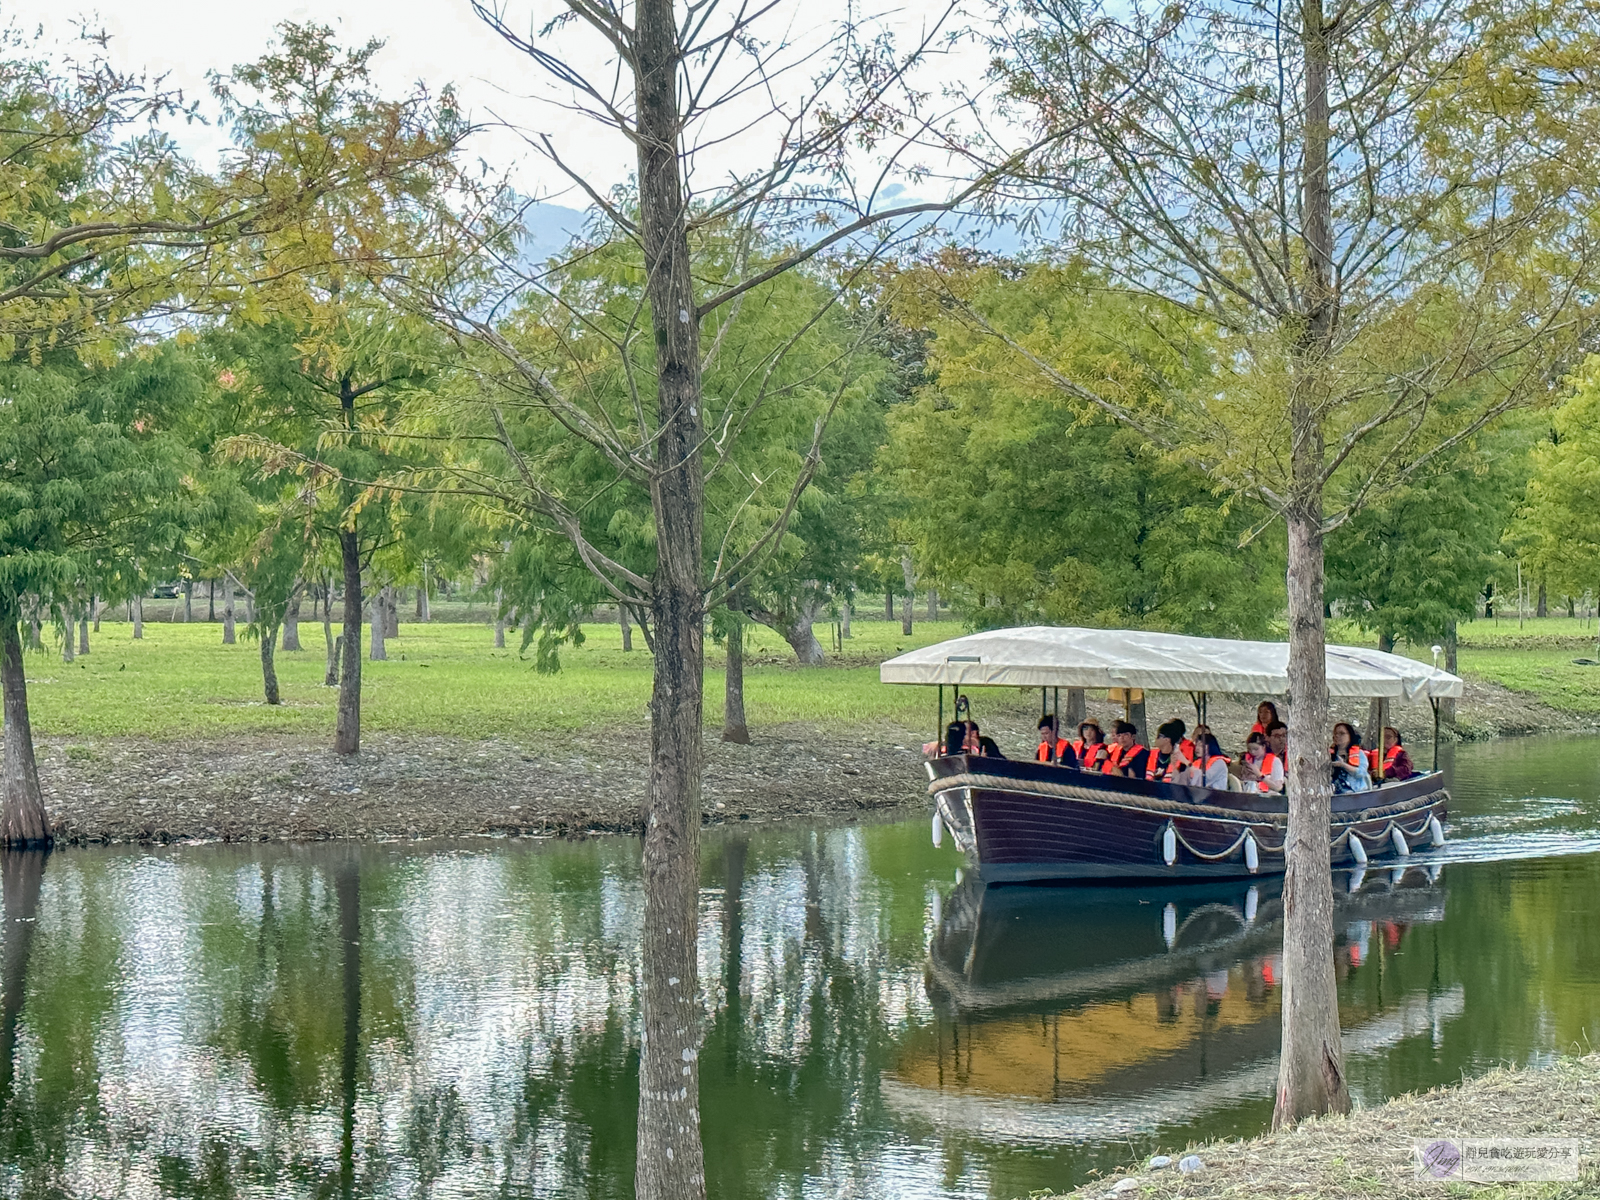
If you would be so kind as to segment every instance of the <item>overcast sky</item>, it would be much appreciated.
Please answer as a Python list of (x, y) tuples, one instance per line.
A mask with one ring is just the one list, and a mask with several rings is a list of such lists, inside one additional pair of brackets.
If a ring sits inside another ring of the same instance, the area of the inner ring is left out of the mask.
[[(104, 0), (97, 5), (67, 0), (0, 0), (0, 13), (27, 34), (42, 26), (47, 39), (62, 45), (74, 38), (76, 16), (110, 34), (109, 56), (120, 67), (161, 74), (193, 98), (210, 98), (206, 74), (258, 58), (272, 40), (274, 27), (283, 20), (332, 24), (345, 44), (357, 45), (374, 36), (387, 43), (374, 65), (380, 89), (398, 95), (421, 79), (432, 91), (454, 83), (467, 110), (479, 121), (501, 118), (524, 131), (551, 134), (566, 160), (603, 189), (626, 179), (632, 165), (631, 149), (618, 137), (549, 104), (554, 87), (525, 55), (510, 45), (474, 14), (468, 0), (325, 0), (314, 5), (295, 0)], [(472, 149), (498, 168), (514, 168), (518, 189), (575, 209), (588, 208), (587, 199), (527, 145), (522, 135), (505, 128), (482, 134)], [(806, 46), (825, 42), (847, 0), (793, 0), (777, 10), (764, 33)], [(769, 129), (718, 150), (702, 166), (696, 185), (714, 187), (720, 172), (755, 165)], [(559, 48), (598, 78), (610, 77), (598, 38), (578, 28), (560, 35)], [(208, 165), (226, 141), (216, 128), (174, 127), (172, 131), (190, 154)], [(559, 10), (556, 0), (503, 0), (515, 28), (525, 30)], [(890, 19), (902, 40), (916, 37), (940, 2), (894, 9)], [(940, 71), (983, 69), (983, 50), (974, 44), (940, 65)], [(811, 74), (805, 68), (791, 76), (797, 90)]]

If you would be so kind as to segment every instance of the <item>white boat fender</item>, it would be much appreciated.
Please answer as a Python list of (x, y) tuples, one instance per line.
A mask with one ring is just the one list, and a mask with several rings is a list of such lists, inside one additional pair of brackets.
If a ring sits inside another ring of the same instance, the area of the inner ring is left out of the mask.
[(1259, 902), (1259, 892), (1255, 886), (1251, 886), (1246, 893), (1244, 908), (1244, 916), (1247, 924), (1253, 923), (1257, 915)]
[(1350, 851), (1354, 862), (1360, 866), (1365, 866), (1368, 861), (1368, 854), (1363, 842), (1355, 830), (1351, 829), (1348, 836)]
[(1438, 817), (1435, 815), (1430, 817), (1429, 827), (1432, 845), (1436, 847), (1444, 847), (1446, 840), (1442, 825)]
[(941, 812), (936, 809), (932, 819), (931, 831), (932, 843), (936, 849), (942, 846), (944, 829)]
[(1169, 820), (1164, 830), (1161, 841), (1163, 860), (1168, 867), (1175, 865), (1177, 850), (1177, 843), (1175, 825)]
[(1163, 910), (1162, 933), (1165, 944), (1169, 950), (1174, 946), (1177, 932), (1177, 913), (1175, 904), (1169, 902)]
[(1411, 850), (1404, 834), (1397, 824), (1391, 827), (1391, 838), (1396, 854), (1405, 857), (1410, 855)]
[(1255, 873), (1259, 867), (1259, 853), (1256, 841), (1251, 833), (1247, 832), (1244, 841), (1244, 858), (1246, 866), (1251, 873)]

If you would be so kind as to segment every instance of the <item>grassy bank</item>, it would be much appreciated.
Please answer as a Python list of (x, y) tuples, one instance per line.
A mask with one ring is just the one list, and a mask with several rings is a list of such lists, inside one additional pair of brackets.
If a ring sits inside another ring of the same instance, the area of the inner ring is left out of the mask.
[[(1600, 1131), (1600, 1055), (1563, 1060), (1543, 1069), (1501, 1069), (1461, 1085), (1403, 1097), (1345, 1117), (1308, 1122), (1292, 1132), (1167, 1150), (1167, 1154), (1197, 1153), (1205, 1164), (1200, 1171), (1184, 1176), (1172, 1168), (1111, 1176), (1071, 1193), (1074, 1200), (1104, 1197), (1121, 1178), (1136, 1180), (1116, 1195), (1143, 1200), (1243, 1200), (1294, 1196), (1298, 1200), (1348, 1200), (1353, 1197), (1383, 1197), (1387, 1200), (1427, 1200), (1470, 1195), (1478, 1200), (1572, 1200), (1600, 1196), (1600, 1165), (1594, 1154)], [(1584, 1142), (1585, 1174), (1578, 1182), (1478, 1185), (1417, 1178), (1413, 1163), (1413, 1139), (1453, 1138), (1576, 1138)]]
[[(1518, 620), (1514, 618), (1482, 619), (1459, 626), (1458, 666), (1465, 677), (1485, 681), (1532, 696), (1555, 709), (1582, 716), (1600, 716), (1600, 666), (1576, 664), (1574, 658), (1598, 659), (1596, 620), (1585, 618), (1552, 617)], [(1376, 645), (1376, 639), (1346, 622), (1333, 622), (1329, 630), (1329, 639), (1355, 645)], [(1430, 646), (1401, 644), (1397, 651), (1423, 661), (1431, 661)]]
[[(43, 735), (88, 736), (136, 735), (160, 739), (218, 736), (236, 732), (325, 732), (333, 726), (335, 693), (323, 685), (325, 657), (321, 625), (301, 625), (303, 651), (276, 655), (284, 703), (275, 709), (262, 703), (258, 645), (242, 637), (232, 646), (221, 645), (221, 625), (146, 622), (144, 640), (134, 641), (127, 623), (105, 621), (87, 656), (63, 663), (58, 648), (26, 655), (34, 730)], [(650, 659), (636, 630), (633, 652), (622, 652), (620, 631), (613, 625), (586, 626), (584, 646), (563, 650), (561, 672), (541, 675), (508, 634), (508, 649), (496, 651), (488, 625), (459, 623), (401, 624), (401, 637), (387, 641), (388, 661), (363, 661), (363, 722), (368, 731), (464, 736), (517, 736), (585, 729), (641, 726), (650, 689)], [(746, 706), (753, 725), (801, 723), (833, 727), (884, 722), (931, 731), (936, 719), (929, 689), (885, 687), (878, 682), (877, 663), (895, 653), (959, 635), (956, 622), (919, 623), (909, 639), (896, 623), (859, 621), (841, 659), (828, 669), (797, 669), (789, 647), (765, 628), (754, 634), (746, 668)], [(707, 722), (720, 723), (724, 681), (722, 648), (710, 646), (706, 684)]]
[[(29, 653), (26, 662), (35, 730), (49, 737), (139, 736), (165, 740), (245, 733), (327, 733), (333, 724), (334, 692), (324, 686), (323, 632), (320, 624), (302, 624), (303, 652), (278, 652), (277, 665), (285, 704), (273, 709), (262, 703), (258, 646), (242, 636), (235, 646), (222, 646), (220, 623), (147, 621), (143, 641), (133, 641), (127, 622), (106, 619), (89, 655), (65, 664), (57, 648)], [(584, 645), (563, 649), (560, 673), (541, 676), (510, 634), (508, 649), (496, 651), (482, 608), (473, 616), (447, 608), (433, 624), (402, 621), (400, 637), (388, 641), (388, 662), (364, 660), (363, 719), (369, 732), (472, 737), (534, 737), (582, 729), (638, 729), (643, 723), (652, 661), (637, 630), (632, 652), (624, 653), (616, 625), (586, 625)], [(895, 621), (857, 620), (853, 635), (822, 669), (798, 669), (791, 649), (772, 631), (755, 626), (747, 654), (746, 705), (753, 726), (806, 725), (828, 730), (884, 725), (931, 734), (935, 716), (930, 689), (885, 687), (878, 682), (877, 663), (897, 653), (961, 634), (959, 621), (918, 622), (909, 638)], [(1492, 681), (1575, 717), (1600, 716), (1600, 668), (1573, 665), (1576, 657), (1594, 657), (1592, 622), (1550, 617), (1541, 621), (1476, 622), (1462, 627), (1461, 668), (1469, 678)], [(981, 697), (982, 719), (1025, 725), (1036, 710), (1033, 695), (999, 689)], [(721, 647), (708, 645), (706, 708), (708, 725), (720, 725), (723, 682)], [(1509, 705), (1503, 692), (1463, 709), (1463, 726), (1487, 725)], [(1371, 642), (1353, 627), (1337, 622), (1329, 634), (1338, 641)], [(1426, 661), (1427, 647), (1400, 647)], [(1179, 697), (1169, 707), (1185, 713), (1188, 700)], [(818, 637), (829, 639), (830, 627), (818, 626)]]

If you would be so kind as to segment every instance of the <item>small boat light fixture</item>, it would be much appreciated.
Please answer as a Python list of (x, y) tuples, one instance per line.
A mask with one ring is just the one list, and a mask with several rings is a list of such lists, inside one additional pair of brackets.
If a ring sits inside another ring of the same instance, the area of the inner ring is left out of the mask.
[(1177, 838), (1174, 824), (1169, 820), (1163, 832), (1161, 841), (1163, 860), (1168, 867), (1175, 865), (1177, 851)]
[(1244, 858), (1246, 866), (1251, 873), (1255, 873), (1259, 867), (1259, 853), (1256, 841), (1251, 833), (1246, 832), (1244, 842)]

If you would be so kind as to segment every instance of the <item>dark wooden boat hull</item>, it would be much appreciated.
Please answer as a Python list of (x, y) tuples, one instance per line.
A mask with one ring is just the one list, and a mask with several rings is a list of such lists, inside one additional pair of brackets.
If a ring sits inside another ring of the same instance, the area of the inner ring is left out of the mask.
[[(986, 883), (1079, 880), (1221, 878), (1277, 874), (1285, 869), (1286, 798), (1111, 777), (1033, 762), (953, 755), (927, 764), (938, 820), (975, 863)], [(1440, 843), (1449, 797), (1436, 773), (1367, 792), (1335, 795), (1329, 835), (1334, 866), (1360, 866), (1364, 859), (1392, 861)]]

